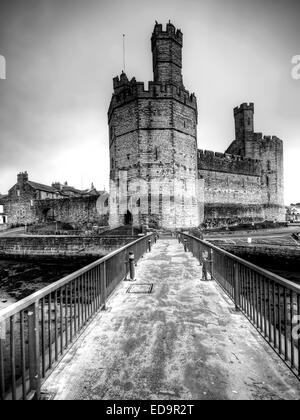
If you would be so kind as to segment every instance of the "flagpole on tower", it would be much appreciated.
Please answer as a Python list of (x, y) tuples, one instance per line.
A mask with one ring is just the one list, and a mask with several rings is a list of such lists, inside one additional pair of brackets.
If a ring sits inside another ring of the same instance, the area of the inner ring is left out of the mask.
[(124, 73), (126, 73), (126, 69), (125, 54), (125, 34), (123, 34), (123, 69)]

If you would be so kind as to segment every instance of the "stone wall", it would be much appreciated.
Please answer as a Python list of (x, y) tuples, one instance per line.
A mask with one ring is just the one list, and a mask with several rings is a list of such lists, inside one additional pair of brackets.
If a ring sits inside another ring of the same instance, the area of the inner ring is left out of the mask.
[(131, 237), (90, 237), (74, 236), (60, 237), (53, 236), (51, 237), (33, 236), (27, 237), (8, 237), (0, 238), (0, 256), (4, 258), (10, 256), (53, 256), (57, 257), (70, 256), (103, 256), (136, 239)]
[(213, 226), (236, 223), (245, 223), (251, 221), (260, 221), (264, 220), (262, 202), (261, 179), (261, 162), (257, 160), (243, 158), (239, 156), (217, 153), (206, 151), (198, 150), (198, 174), (199, 178), (204, 180), (204, 223)]
[(11, 226), (40, 223), (51, 221), (55, 221), (72, 224), (78, 228), (87, 224), (107, 225), (108, 221), (108, 206), (105, 206), (105, 203), (108, 199), (108, 193), (101, 196), (96, 196), (78, 197), (59, 199), (34, 200), (31, 195), (22, 195), (22, 197), (7, 197), (3, 202), (5, 212), (7, 215), (7, 224)]
[(108, 218), (108, 207), (104, 207), (105, 200), (109, 198), (107, 194), (105, 197), (97, 196), (81, 197), (77, 197), (54, 200), (40, 200), (35, 202), (34, 209), (38, 222), (42, 222), (48, 219), (60, 222), (72, 224), (78, 228), (89, 223), (99, 225), (103, 225), (107, 224)]

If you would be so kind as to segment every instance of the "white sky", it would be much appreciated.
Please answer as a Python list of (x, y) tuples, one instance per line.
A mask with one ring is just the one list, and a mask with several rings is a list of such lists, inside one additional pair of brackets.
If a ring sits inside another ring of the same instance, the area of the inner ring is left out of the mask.
[(27, 170), (31, 180), (48, 184), (54, 181), (67, 181), (74, 186), (88, 188), (93, 181), (98, 189), (108, 188), (109, 166), (107, 112), (112, 92), (112, 78), (122, 71), (122, 33), (126, 34), (126, 74), (146, 82), (152, 79), (151, 35), (155, 20), (165, 24), (169, 19), (184, 33), (183, 72), (185, 87), (197, 95), (199, 112), (198, 148), (224, 152), (234, 137), (233, 108), (243, 102), (255, 102), (255, 130), (268, 135), (276, 135), (284, 140), (285, 162), (285, 203), (300, 202), (299, 176), (300, 172), (300, 121), (299, 117), (300, 97), (300, 82), (291, 78), (292, 56), (300, 54), (300, 3), (295, 0), (209, 0), (16, 0), (0, 0), (0, 52), (7, 60), (7, 80), (0, 80), (0, 192), (5, 193), (15, 183), (17, 172)]

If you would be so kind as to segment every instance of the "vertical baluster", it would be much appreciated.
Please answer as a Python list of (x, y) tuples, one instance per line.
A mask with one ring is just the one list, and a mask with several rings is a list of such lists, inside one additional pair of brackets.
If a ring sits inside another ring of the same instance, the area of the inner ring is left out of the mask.
[(290, 290), (290, 320), (291, 318), (290, 327), (290, 333), (291, 351), (291, 365), (293, 369), (295, 366), (295, 358), (294, 343), (294, 339), (292, 331), (293, 329), (293, 297), (294, 295), (292, 290)]
[(42, 298), (41, 303), (41, 344), (42, 350), (41, 354), (42, 362), (42, 376), (44, 379), (45, 375), (46, 368), (45, 365), (45, 298)]
[[(100, 275), (100, 267), (99, 264), (96, 268), (96, 286), (97, 302), (97, 310), (99, 310), (100, 306), (100, 289), (99, 285)], [(124, 266), (124, 271), (125, 269), (125, 264)], [(125, 274), (124, 277), (125, 279)], [(125, 259), (124, 260), (125, 262)]]
[(28, 332), (29, 342), (28, 346), (29, 362), (29, 370), (30, 390), (35, 392), (34, 398), (38, 400), (40, 399), (41, 382), (40, 377), (40, 353), (39, 330), (39, 321), (40, 323), (39, 314), (39, 303), (38, 301), (29, 308), (28, 313)]
[(83, 274), (80, 279), (81, 283), (81, 327), (83, 326), (85, 322), (84, 319), (84, 274)]
[[(96, 277), (96, 267), (91, 270), (92, 280), (92, 314), (94, 315), (96, 312)], [(122, 272), (123, 266), (124, 265), (120, 266), (120, 272)]]
[(287, 290), (285, 286), (284, 289), (284, 332), (285, 352), (285, 360), (288, 361), (288, 335), (287, 316)]
[(89, 286), (89, 290), (88, 288), (89, 294), (89, 318), (91, 318), (92, 314), (92, 270), (89, 270), (88, 274), (89, 284), (88, 282)]
[(278, 285), (278, 328), (279, 340), (279, 353), (282, 354), (282, 328), (281, 321), (282, 323), (281, 316), (281, 287), (282, 286)]
[(65, 288), (65, 306), (64, 304), (65, 312), (65, 347), (67, 350), (68, 344), (68, 310), (68, 285), (66, 285)]
[(267, 336), (267, 283), (265, 277), (263, 277), (263, 281), (264, 295), (264, 334), (266, 338)]
[(21, 359), (22, 389), (22, 399), (25, 400), (27, 399), (26, 384), (26, 370), (25, 343), (24, 321), (24, 311), (20, 311), (20, 337), (21, 355)]
[(61, 355), (63, 354), (64, 344), (63, 346), (64, 337), (63, 320), (64, 320), (63, 305), (63, 288), (60, 288), (60, 345)]
[(16, 401), (16, 377), (15, 356), (15, 315), (14, 315), (10, 317), (10, 352), (11, 372), (11, 377), (12, 395), (12, 399)]
[[(4, 346), (5, 340), (0, 338), (0, 400), (4, 400), (5, 398), (5, 375), (4, 356)], [(3, 321), (4, 324), (7, 321)]]
[(70, 304), (70, 341), (72, 344), (73, 338), (73, 282), (71, 281), (69, 285), (70, 296), (69, 300)]
[(88, 311), (87, 313), (88, 308), (88, 304), (87, 287), (87, 275), (85, 272), (84, 277), (84, 291), (85, 307), (84, 306), (85, 314), (85, 323), (87, 322), (88, 316)]
[(77, 315), (78, 321), (77, 325), (78, 331), (79, 332), (81, 327), (81, 323), (80, 319), (81, 313), (81, 277), (80, 275), (77, 279)]
[(271, 322), (271, 299), (270, 292), (271, 294), (270, 288), (270, 284), (271, 284), (269, 279), (268, 278), (267, 287), (267, 292), (268, 310), (268, 337), (270, 341), (272, 341), (272, 337)]
[(246, 313), (248, 317), (249, 315), (249, 304), (250, 306), (249, 299), (249, 292), (250, 284), (249, 275), (249, 271), (246, 271), (245, 280), (246, 278)]
[(273, 339), (274, 347), (277, 348), (277, 328), (276, 311), (276, 291), (275, 282), (272, 282), (273, 286), (272, 288), (273, 292)]
[[(298, 328), (298, 330), (298, 361), (298, 375), (300, 378), (300, 332)], [(297, 311), (298, 317), (299, 319), (300, 313), (300, 294), (298, 294), (297, 299), (297, 306), (298, 310)]]
[(256, 291), (256, 304), (257, 322), (257, 326), (260, 330), (261, 326), (261, 314), (260, 301), (259, 292), (260, 294), (259, 274), (257, 273), (255, 273)]
[(77, 277), (74, 281), (74, 335), (78, 334), (77, 333)]

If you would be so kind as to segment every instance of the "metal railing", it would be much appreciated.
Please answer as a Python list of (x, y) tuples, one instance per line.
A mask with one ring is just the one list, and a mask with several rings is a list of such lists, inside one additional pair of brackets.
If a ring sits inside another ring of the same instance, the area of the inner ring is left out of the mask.
[(181, 233), (179, 239), (192, 254), (202, 263), (204, 254), (207, 261), (207, 267), (212, 279), (216, 280), (227, 294), (234, 302), (237, 310), (242, 311), (245, 315), (296, 376), (300, 380), (300, 286), (294, 283), (261, 268), (207, 242), (190, 235)]
[(50, 373), (75, 340), (100, 309), (104, 309), (106, 301), (116, 287), (127, 275), (129, 271), (129, 253), (134, 255), (136, 263), (151, 248), (151, 244), (157, 239), (155, 235), (151, 234), (140, 238), (76, 272), (46, 287), (24, 299), (0, 311), (0, 400), (9, 399), (14, 400), (40, 398), (41, 383)]

